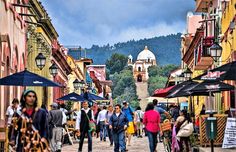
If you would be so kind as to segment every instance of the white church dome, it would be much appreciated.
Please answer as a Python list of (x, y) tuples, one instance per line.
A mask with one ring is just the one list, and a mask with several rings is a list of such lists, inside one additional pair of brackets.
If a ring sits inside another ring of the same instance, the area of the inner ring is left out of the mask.
[(147, 46), (146, 45), (145, 48), (141, 53), (140, 51), (139, 55), (138, 53), (137, 60), (145, 60), (149, 59), (152, 60), (156, 60), (155, 56), (150, 50), (149, 51)]

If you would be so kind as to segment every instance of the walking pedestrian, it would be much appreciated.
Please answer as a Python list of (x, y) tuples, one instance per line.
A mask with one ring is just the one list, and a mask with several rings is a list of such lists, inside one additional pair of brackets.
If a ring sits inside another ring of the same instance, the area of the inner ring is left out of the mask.
[(17, 152), (25, 151), (31, 150), (32, 146), (36, 139), (34, 137), (38, 135), (40, 136), (39, 138), (39, 142), (45, 141), (43, 142), (47, 144), (48, 138), (48, 122), (47, 115), (45, 110), (40, 108), (37, 108), (37, 95), (35, 91), (31, 90), (25, 90), (22, 95), (20, 100), (21, 106), (21, 115), (19, 115), (19, 118), (17, 124), (17, 130), (15, 130), (17, 133), (16, 137), (14, 138), (17, 144), (16, 149)]
[[(96, 132), (95, 130), (96, 134), (96, 138), (99, 138), (100, 134), (99, 136), (100, 130), (100, 125), (96, 125)], [(98, 107), (97, 112), (94, 116), (95, 122), (97, 122), (98, 115), (101, 110), (101, 108), (99, 108)]]
[(125, 130), (126, 130), (128, 125), (128, 121), (127, 117), (121, 110), (121, 106), (120, 104), (116, 104), (115, 107), (115, 111), (112, 115), (109, 122), (109, 128), (112, 129), (113, 133), (113, 138), (115, 146), (114, 147), (114, 152), (119, 152), (119, 148), (121, 151), (121, 152), (125, 152), (126, 151), (125, 134)]
[(88, 141), (88, 151), (91, 152), (92, 152), (92, 132), (90, 130), (89, 123), (90, 121), (94, 121), (94, 117), (93, 112), (88, 106), (89, 106), (88, 101), (83, 101), (82, 103), (82, 107), (84, 107), (79, 112), (76, 121), (76, 126), (77, 134), (81, 135), (80, 136), (80, 140), (79, 145), (78, 152), (82, 152), (83, 143), (84, 141), (85, 135), (87, 135)]
[[(185, 129), (184, 133), (185, 132), (186, 134), (186, 128), (183, 127), (187, 125), (187, 124), (191, 122), (191, 119), (188, 113), (187, 114), (187, 110), (182, 110), (181, 112), (180, 110), (180, 115), (177, 119), (175, 123), (176, 129), (176, 136), (179, 137), (178, 143), (179, 143), (180, 152), (184, 151), (184, 146), (186, 151), (187, 152), (191, 151), (190, 150), (190, 138), (189, 136), (181, 135), (181, 133), (178, 133), (182, 130), (180, 129)], [(192, 129), (188, 129), (189, 131)]]
[(130, 146), (131, 144), (131, 138), (132, 134), (136, 133), (135, 132), (134, 123), (134, 112), (130, 106), (128, 105), (127, 101), (123, 101), (123, 106), (122, 110), (125, 115), (126, 115), (129, 122), (128, 127), (126, 132), (127, 134), (128, 139), (127, 142), (128, 144), (126, 145)]
[(109, 122), (112, 115), (114, 111), (113, 112), (113, 108), (111, 104), (110, 106), (109, 104), (108, 109), (106, 116), (106, 119), (107, 131), (110, 143), (110, 146), (114, 145), (113, 144), (113, 134), (112, 136), (113, 132), (112, 134), (112, 130), (113, 129), (109, 128)]
[(52, 152), (61, 152), (62, 145), (63, 129), (63, 124), (67, 123), (66, 122), (66, 117), (64, 113), (59, 109), (58, 104), (54, 102), (51, 105), (52, 110), (49, 111), (48, 118), (49, 124), (53, 125), (54, 127), (53, 126), (52, 130), (48, 130), (52, 132), (52, 136), (50, 140), (50, 145)]
[(99, 112), (97, 119), (97, 125), (101, 126), (100, 127), (100, 141), (106, 141), (106, 137), (107, 133), (106, 134), (107, 130), (106, 132), (106, 126), (105, 119), (106, 121), (107, 109), (106, 111), (107, 107), (105, 106), (103, 106), (103, 110)]
[[(171, 117), (169, 113), (162, 107), (159, 105), (158, 106), (158, 101), (159, 100), (155, 99), (153, 101), (154, 106), (154, 110), (158, 112), (160, 114), (161, 120), (159, 121), (163, 122), (166, 118), (170, 118)], [(159, 141), (162, 142), (162, 138), (160, 134), (158, 132), (157, 136), (159, 136)]]
[(15, 97), (12, 101), (11, 105), (7, 108), (6, 115), (6, 121), (8, 129), (8, 137), (9, 143), (13, 142), (14, 144), (14, 139), (12, 139), (10, 138), (15, 136), (17, 135), (13, 135), (14, 131), (13, 127), (12, 122), (13, 117), (17, 117), (15, 116), (19, 115), (20, 108), (19, 104), (19, 100), (16, 98)]
[(136, 117), (135, 121), (137, 128), (137, 136), (138, 138), (142, 138), (142, 133), (143, 125), (142, 121), (143, 123), (143, 117), (144, 113), (141, 109), (141, 107), (137, 107), (135, 113), (136, 113)]
[[(145, 127), (149, 141), (149, 144), (150, 152), (156, 152), (157, 142), (157, 135), (160, 130), (160, 114), (156, 111), (154, 109), (154, 105), (153, 103), (149, 103), (146, 108), (143, 119), (143, 123), (145, 126)], [(161, 132), (160, 134), (162, 134)]]

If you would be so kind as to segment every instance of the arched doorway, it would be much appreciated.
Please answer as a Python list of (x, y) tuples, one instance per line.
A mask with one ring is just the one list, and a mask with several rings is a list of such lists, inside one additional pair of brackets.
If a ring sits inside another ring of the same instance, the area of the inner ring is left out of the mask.
[(141, 72), (141, 67), (138, 67), (138, 71)]
[(142, 82), (142, 75), (140, 73), (137, 77), (137, 82)]

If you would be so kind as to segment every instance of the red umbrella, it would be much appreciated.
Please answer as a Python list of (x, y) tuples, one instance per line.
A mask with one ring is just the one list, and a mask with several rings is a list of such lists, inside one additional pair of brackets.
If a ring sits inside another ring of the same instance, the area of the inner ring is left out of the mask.
[(169, 93), (169, 91), (175, 86), (170, 86), (170, 87), (158, 89), (155, 90), (153, 95), (151, 96), (156, 97), (166, 97)]

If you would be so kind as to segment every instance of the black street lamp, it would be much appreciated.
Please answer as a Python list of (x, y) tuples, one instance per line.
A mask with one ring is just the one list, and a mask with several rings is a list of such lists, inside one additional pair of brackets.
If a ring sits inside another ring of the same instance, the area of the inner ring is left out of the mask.
[(82, 88), (80, 89), (84, 88), (84, 83), (85, 85), (84, 80), (79, 81), (78, 79), (75, 79), (73, 83), (74, 88), (77, 90), (80, 88)]
[(222, 52), (222, 48), (218, 43), (214, 43), (209, 49), (210, 50), (210, 54), (213, 59), (215, 62), (218, 61), (221, 56)]
[(185, 78), (189, 79), (187, 80), (191, 79), (192, 75), (193, 72), (188, 68), (183, 72)]
[(35, 61), (37, 66), (41, 71), (43, 69), (46, 63), (46, 57), (41, 53), (40, 53), (36, 56)]
[(58, 73), (58, 68), (56, 64), (54, 62), (49, 68), (50, 74), (53, 75), (54, 78)]
[(185, 80), (184, 73), (183, 72), (178, 76), (179, 78), (179, 82), (184, 82)]
[(73, 81), (73, 85), (76, 90), (79, 89), (79, 85), (80, 83), (78, 79), (76, 79)]

